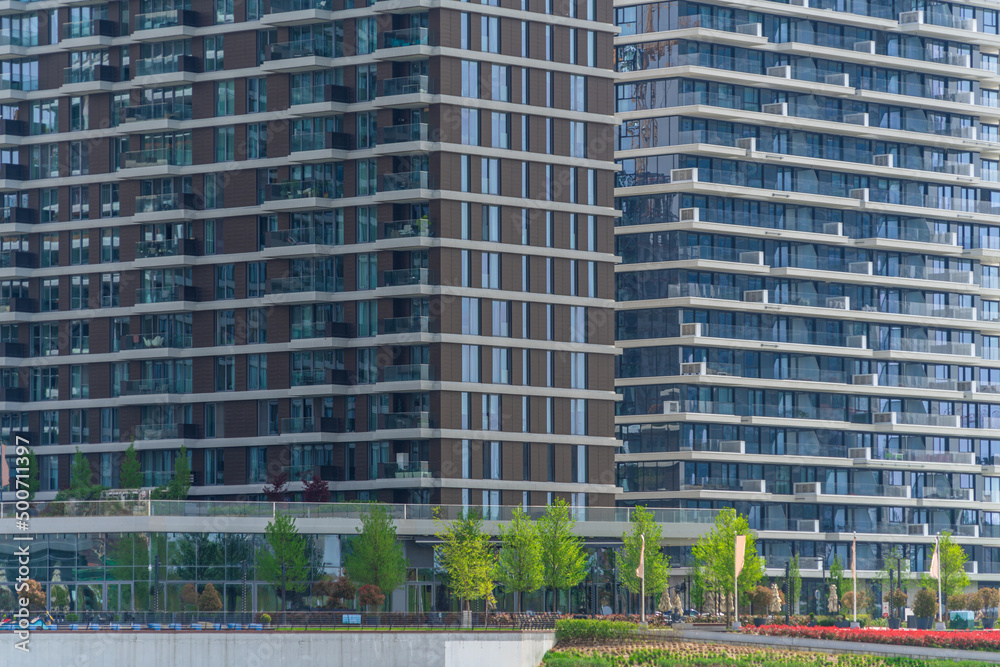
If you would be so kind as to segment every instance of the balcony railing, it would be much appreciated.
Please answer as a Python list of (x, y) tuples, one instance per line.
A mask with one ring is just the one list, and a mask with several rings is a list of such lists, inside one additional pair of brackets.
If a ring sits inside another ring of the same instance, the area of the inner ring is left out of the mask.
[(432, 237), (436, 235), (435, 226), (426, 216), (417, 219), (392, 221), (383, 223), (381, 238), (385, 239), (398, 238), (427, 237)]
[(300, 481), (298, 480), (311, 481), (317, 476), (324, 481), (342, 481), (344, 477), (342, 468), (338, 466), (319, 464), (294, 464), (292, 465), (282, 466), (281, 471), (286, 475), (289, 481)]
[(4, 135), (16, 137), (24, 137), (29, 136), (29, 128), (27, 123), (19, 120), (5, 119), (0, 119), (0, 135)]
[(125, 396), (129, 396), (155, 394), (170, 394), (187, 393), (191, 391), (191, 384), (182, 379), (152, 378), (154, 379), (148, 379), (132, 380), (121, 382), (120, 387), (120, 395)]
[(291, 340), (298, 340), (328, 337), (349, 338), (353, 338), (353, 327), (350, 323), (338, 322), (314, 322), (310, 323), (291, 324), (290, 333)]
[(332, 227), (326, 226), (322, 227), (311, 227), (295, 229), (271, 231), (266, 234), (265, 246), (271, 248), (288, 247), (302, 245), (340, 245), (342, 242)]
[(407, 76), (385, 79), (382, 83), (382, 97), (410, 94), (427, 94), (432, 92), (431, 80), (429, 76), (425, 75), (411, 75)]
[(330, 40), (318, 39), (313, 39), (271, 44), (268, 54), (267, 61), (277, 61), (310, 56), (332, 58), (337, 56), (334, 44)]
[(296, 87), (291, 90), (291, 105), (311, 104), (325, 102), (336, 102), (345, 104), (353, 102), (353, 89), (347, 86), (329, 84), (325, 85)]
[(194, 239), (168, 239), (170, 240), (148, 241), (136, 242), (136, 259), (144, 259), (160, 257), (168, 257), (186, 255), (197, 255), (197, 241)]
[(281, 433), (286, 434), (322, 432), (323, 433), (342, 433), (341, 420), (337, 418), (329, 418), (325, 417), (317, 418), (306, 418), (298, 417), (296, 418), (283, 418), (280, 423), (281, 429)]
[(34, 209), (23, 207), (2, 207), (0, 210), (0, 224), (12, 223), (27, 224), (33, 224), (35, 221), (35, 213)]
[(343, 291), (343, 278), (331, 276), (299, 276), (295, 277), (271, 278), (271, 294), (288, 294), (306, 292), (338, 292)]
[(196, 27), (198, 23), (198, 16), (196, 12), (189, 10), (178, 9), (136, 14), (134, 25), (136, 31), (170, 28), (182, 26)]
[(175, 423), (166, 423), (162, 424), (140, 424), (135, 427), (135, 439), (144, 440), (175, 439), (181, 438), (193, 439), (198, 437), (199, 430), (197, 424)]
[(426, 316), (411, 316), (409, 317), (387, 318), (381, 322), (381, 331), (385, 334), (424, 333), (430, 332), (430, 317)]
[(378, 479), (407, 478), (430, 478), (435, 476), (430, 469), (428, 461), (414, 461), (406, 463), (391, 462), (378, 464), (376, 472)]
[(331, 181), (309, 180), (301, 180), (276, 183), (271, 185), (269, 201), (309, 198), (339, 198), (343, 196), (342, 184)]
[(379, 144), (389, 144), (414, 141), (427, 141), (430, 133), (429, 126), (427, 123), (414, 123), (410, 124), (395, 125), (379, 128)]
[(27, 345), (10, 341), (0, 342), (0, 357), (18, 358), (22, 358), (26, 357), (27, 351)]
[(435, 428), (434, 423), (429, 412), (401, 412), (379, 415), (378, 424), (378, 429), (400, 429)]
[(379, 49), (386, 49), (431, 44), (431, 34), (428, 28), (422, 27), (414, 27), (388, 31), (381, 34), (381, 38), (379, 44)]
[(27, 313), (35, 313), (38, 309), (38, 305), (36, 300), (23, 297), (0, 297), (0, 313), (20, 312)]
[(431, 187), (430, 182), (430, 174), (426, 171), (414, 171), (408, 172), (385, 174), (381, 175), (381, 179), (380, 190), (386, 192), (417, 189), (427, 189)]
[(158, 148), (125, 152), (121, 156), (121, 165), (124, 169), (158, 166), (191, 164), (191, 153), (180, 149)]
[(332, 0), (272, 0), (270, 4), (270, 13), (272, 14), (296, 11), (313, 10), (321, 10), (332, 11), (334, 8)]
[(379, 369), (380, 382), (430, 381), (434, 379), (433, 368), (428, 364), (408, 364), (410, 365), (387, 366)]
[(433, 284), (431, 270), (424, 268), (411, 268), (386, 271), (382, 273), (382, 284), (387, 287), (415, 285), (429, 285)]
[(312, 369), (310, 370), (292, 371), (291, 376), (291, 385), (296, 387), (301, 386), (311, 386), (328, 384), (328, 369)]
[(100, 81), (105, 82), (113, 82), (117, 80), (117, 69), (108, 65), (94, 65), (89, 67), (70, 67), (64, 68), (64, 84), (75, 84)]
[(28, 399), (28, 393), (27, 389), (18, 387), (0, 387), (0, 401), (5, 402), (26, 402)]
[(192, 336), (170, 333), (150, 333), (146, 334), (131, 334), (123, 336), (117, 341), (120, 350), (174, 349), (187, 348), (192, 347)]
[(0, 164), (0, 180), (14, 180), (19, 181), (28, 180), (28, 170), (26, 165), (18, 164), (6, 163), (4, 164)]
[(352, 138), (350, 134), (342, 132), (310, 132), (306, 133), (296, 133), (291, 136), (291, 152), (322, 150), (350, 150), (352, 146)]
[(136, 68), (135, 77), (151, 76), (187, 72), (196, 73), (200, 71), (200, 59), (189, 55), (172, 55), (141, 59), (136, 62)]
[(193, 286), (169, 286), (171, 287), (149, 288), (141, 288), (136, 290), (136, 305), (142, 304), (161, 303), (181, 301), (197, 301), (197, 289)]
[(175, 475), (174, 471), (142, 471), (142, 483), (143, 487), (158, 487), (167, 485), (174, 479)]
[(6, 250), (0, 252), (0, 268), (35, 268), (37, 264), (36, 258), (36, 254), (24, 251)]
[(175, 102), (163, 102), (138, 105), (125, 107), (123, 111), (123, 122), (163, 119), (191, 120), (192, 116), (192, 105)]
[(192, 193), (170, 193), (164, 194), (141, 195), (135, 198), (135, 214), (175, 211), (198, 208), (196, 196)]
[(62, 38), (65, 40), (100, 36), (111, 37), (117, 36), (117, 26), (115, 22), (104, 19), (94, 19), (63, 24), (62, 29)]

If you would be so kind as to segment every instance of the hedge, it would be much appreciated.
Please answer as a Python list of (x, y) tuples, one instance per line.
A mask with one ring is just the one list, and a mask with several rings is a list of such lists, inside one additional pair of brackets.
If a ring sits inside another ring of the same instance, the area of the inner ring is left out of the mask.
[(592, 619), (566, 619), (555, 622), (556, 641), (585, 640), (599, 641), (616, 640), (621, 640), (629, 637), (638, 628), (638, 624), (620, 621), (608, 621)]

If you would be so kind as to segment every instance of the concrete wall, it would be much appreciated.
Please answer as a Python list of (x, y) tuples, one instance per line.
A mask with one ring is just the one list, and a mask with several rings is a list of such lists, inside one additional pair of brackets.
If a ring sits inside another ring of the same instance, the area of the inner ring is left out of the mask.
[(267, 667), (274, 665), (314, 665), (326, 667), (474, 667), (482, 665), (493, 667), (536, 667), (547, 650), (554, 645), (554, 632), (511, 633), (491, 632), (286, 632), (48, 632), (32, 632), (29, 653), (14, 649), (15, 635), (6, 633), (0, 634), (0, 665), (24, 667), (72, 667), (88, 665), (107, 667)]

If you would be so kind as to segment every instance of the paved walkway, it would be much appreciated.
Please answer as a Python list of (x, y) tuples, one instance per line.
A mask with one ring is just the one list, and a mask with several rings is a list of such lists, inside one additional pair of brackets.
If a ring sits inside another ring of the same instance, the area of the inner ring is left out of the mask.
[(994, 652), (879, 644), (793, 637), (781, 637), (754, 635), (732, 632), (716, 632), (700, 630), (672, 630), (663, 631), (649, 630), (645, 634), (651, 638), (662, 640), (678, 639), (688, 641), (712, 643), (787, 648), (809, 651), (907, 657), (928, 659), (981, 661), (987, 663), (1000, 664), (1000, 653)]

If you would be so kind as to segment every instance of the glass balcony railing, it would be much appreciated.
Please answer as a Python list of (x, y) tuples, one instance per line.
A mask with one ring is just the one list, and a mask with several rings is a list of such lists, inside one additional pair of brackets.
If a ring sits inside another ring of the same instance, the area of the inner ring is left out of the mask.
[(400, 413), (380, 414), (378, 420), (378, 429), (400, 429), (435, 428), (429, 412), (402, 412)]
[(91, 82), (112, 82), (116, 81), (117, 75), (117, 69), (108, 65), (94, 65), (87, 67), (70, 67), (64, 68), (64, 84), (77, 84)]
[(197, 301), (197, 292), (195, 287), (191, 286), (171, 286), (169, 287), (147, 288), (140, 288), (136, 290), (136, 305), (143, 304), (161, 303), (181, 301)]
[(291, 376), (291, 382), (292, 386), (312, 386), (329, 384), (329, 375), (327, 369), (310, 369), (308, 370), (292, 371)]
[(35, 213), (34, 209), (23, 207), (2, 207), (0, 210), (0, 224), (16, 223), (21, 224), (33, 224), (35, 221)]
[(302, 245), (327, 245), (331, 246), (343, 244), (342, 236), (331, 225), (322, 227), (310, 227), (295, 229), (273, 231), (266, 233), (265, 246), (271, 248), (275, 248)]
[(400, 238), (423, 237), (432, 237), (436, 235), (435, 230), (436, 225), (431, 222), (426, 216), (420, 218), (408, 220), (399, 220), (382, 223), (382, 233), (381, 238), (385, 239)]
[(29, 128), (27, 122), (11, 119), (0, 119), (0, 135), (5, 135), (9, 137), (24, 137), (29, 136)]
[(165, 194), (142, 195), (135, 198), (135, 214), (183, 210), (186, 209), (194, 209), (198, 208), (196, 205), (197, 201), (193, 193), (163, 193)]
[(301, 480), (310, 481), (318, 477), (322, 480), (327, 481), (342, 481), (344, 477), (343, 469), (339, 466), (335, 466), (331, 464), (313, 464), (302, 463), (282, 466), (281, 472), (285, 474), (289, 480), (294, 481)]
[(429, 45), (431, 42), (431, 35), (429, 29), (424, 27), (413, 27), (393, 30), (382, 33), (379, 48), (384, 49), (414, 46), (421, 45)]
[(401, 463), (397, 462), (379, 463), (376, 471), (378, 479), (407, 478), (430, 478), (435, 476), (430, 469), (428, 461), (410, 461), (412, 462)]
[(192, 389), (192, 382), (181, 379), (153, 378), (155, 379), (146, 379), (125, 381), (120, 384), (120, 395), (125, 396), (156, 394), (168, 394), (189, 393)]
[(0, 268), (8, 269), (9, 268), (36, 268), (37, 264), (37, 256), (33, 253), (17, 250), (4, 250), (0, 252)]
[(187, 255), (197, 255), (197, 241), (194, 239), (168, 239), (170, 240), (147, 241), (137, 242), (136, 247), (136, 259), (144, 259), (160, 257), (167, 257)]
[(343, 338), (353, 338), (353, 325), (343, 322), (310, 322), (308, 323), (295, 323), (290, 325), (290, 340), (297, 340), (330, 337)]
[(174, 471), (142, 471), (142, 481), (143, 487), (155, 487), (164, 486), (168, 484), (174, 479), (175, 475)]
[(296, 277), (273, 278), (270, 282), (272, 294), (287, 294), (307, 292), (338, 292), (343, 291), (343, 278), (331, 276), (300, 276)]
[(428, 171), (413, 171), (409, 172), (395, 173), (381, 175), (380, 180), (380, 190), (386, 192), (416, 189), (427, 189), (431, 187), (430, 182), (430, 175)]
[(33, 313), (38, 311), (38, 305), (36, 300), (25, 297), (0, 297), (0, 313), (22, 312), (27, 313)]
[(117, 35), (117, 25), (112, 21), (104, 19), (95, 19), (91, 20), (79, 21), (63, 24), (62, 29), (62, 38), (65, 40), (100, 36), (113, 37)]
[(290, 145), (292, 152), (319, 150), (350, 150), (352, 145), (350, 134), (342, 132), (311, 132), (307, 133), (292, 133)]
[(192, 105), (175, 102), (165, 102), (161, 103), (152, 103), (125, 107), (123, 111), (123, 122), (143, 121), (163, 119), (190, 120), (192, 116)]
[(141, 59), (136, 62), (135, 77), (163, 75), (186, 72), (195, 73), (200, 71), (200, 60), (190, 55), (172, 55)]
[(192, 347), (193, 337), (189, 334), (185, 335), (166, 332), (162, 333), (128, 334), (118, 339), (118, 349), (125, 351), (129, 350), (160, 349), (166, 348), (179, 349)]
[(197, 13), (190, 10), (176, 9), (136, 14), (134, 23), (135, 31), (139, 31), (170, 28), (184, 26), (197, 27)]
[(383, 282), (383, 286), (389, 287), (413, 285), (428, 285), (433, 284), (431, 270), (424, 268), (411, 268), (386, 271), (382, 272)]
[(199, 430), (196, 424), (174, 423), (164, 423), (160, 424), (140, 424), (135, 427), (135, 439), (144, 440), (175, 439), (184, 438), (186, 439), (197, 438)]
[(407, 76), (385, 79), (382, 83), (382, 96), (390, 96), (412, 94), (426, 94), (431, 93), (431, 80), (429, 76), (425, 75), (411, 75)]
[(323, 10), (330, 11), (334, 9), (332, 0), (272, 0), (270, 4), (270, 13), (272, 14), (296, 11), (313, 10)]
[(380, 137), (379, 144), (388, 144), (415, 141), (427, 141), (429, 136), (429, 125), (426, 123), (413, 123), (411, 124), (395, 125), (379, 128)]
[(331, 41), (319, 38), (272, 44), (268, 52), (268, 61), (278, 61), (311, 56), (333, 58), (338, 55), (335, 46)]
[(343, 197), (343, 184), (331, 181), (309, 180), (298, 180), (271, 184), (270, 195), (270, 201), (307, 198), (323, 198), (330, 199)]
[(347, 86), (327, 84), (314, 86), (303, 86), (292, 88), (291, 93), (291, 105), (312, 104), (326, 102), (335, 102), (345, 104), (353, 102), (353, 89)]
[(411, 333), (426, 333), (430, 332), (430, 317), (426, 316), (412, 316), (408, 317), (387, 318), (380, 323), (382, 333), (387, 335)]
[(125, 169), (161, 166), (169, 166), (190, 165), (192, 160), (190, 149), (186, 150), (182, 148), (157, 148), (125, 152), (121, 156), (121, 167)]
[(428, 364), (407, 364), (409, 365), (387, 366), (379, 369), (380, 381), (385, 382), (430, 381), (434, 379), (433, 368)]
[(336, 418), (326, 418), (296, 417), (294, 418), (284, 418), (280, 420), (281, 434), (312, 433), (316, 432), (331, 433), (342, 433), (341, 420)]

